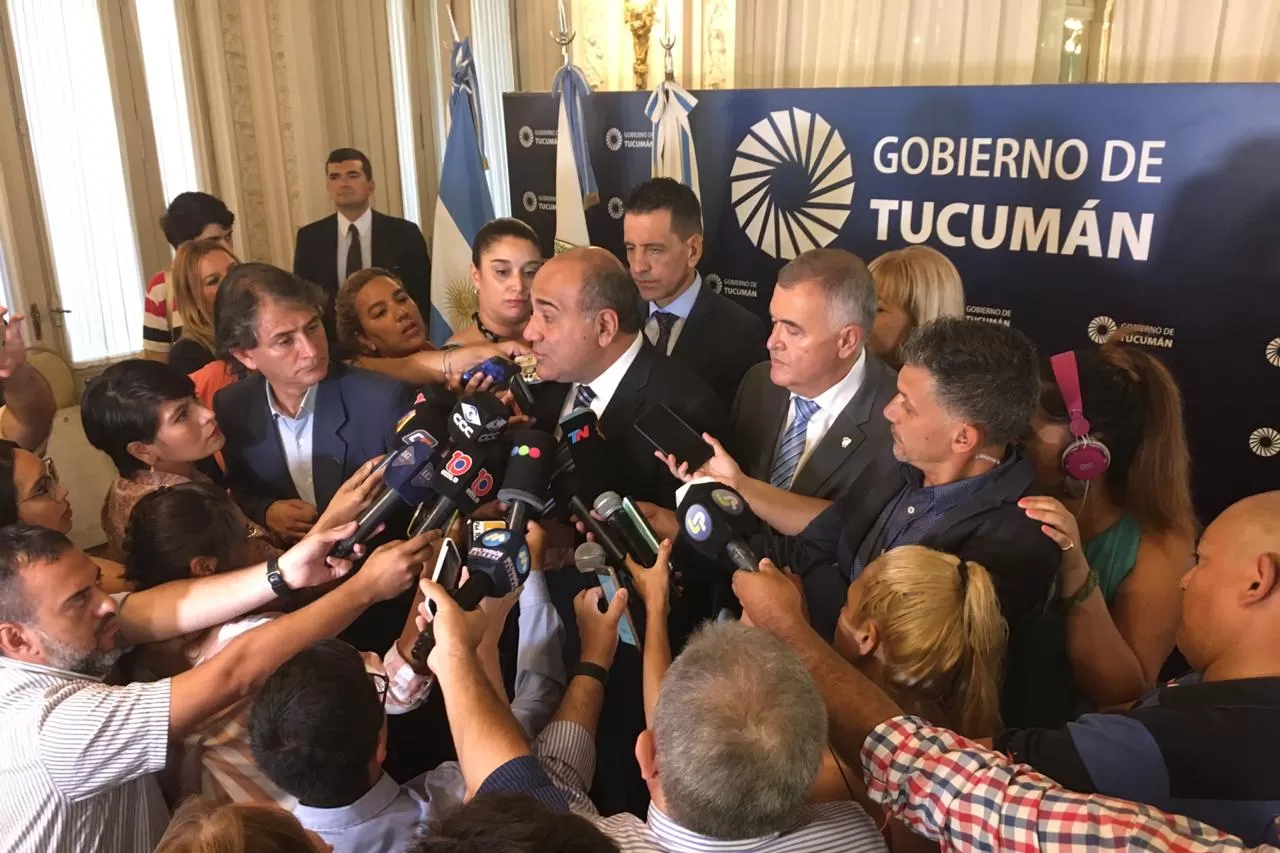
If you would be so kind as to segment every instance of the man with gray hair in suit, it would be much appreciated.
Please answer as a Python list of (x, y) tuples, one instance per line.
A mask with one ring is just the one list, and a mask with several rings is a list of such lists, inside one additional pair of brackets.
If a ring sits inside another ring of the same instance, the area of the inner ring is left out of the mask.
[[(652, 800), (645, 820), (626, 813), (600, 818), (586, 793), (595, 769), (594, 734), (604, 692), (591, 667), (578, 667), (555, 719), (540, 735), (534, 752), (575, 811), (588, 817), (624, 851), (785, 851), (792, 853), (838, 849), (845, 851), (885, 851), (885, 844), (876, 826), (858, 804), (848, 801), (807, 806), (806, 802), (827, 745), (827, 715), (820, 692), (797, 654), (761, 631), (736, 622), (710, 623), (694, 636), (666, 673), (648, 728), (637, 739), (636, 754)], [(616, 623), (584, 610), (578, 611), (584, 650), (600, 645), (593, 635), (611, 630), (616, 646)]]

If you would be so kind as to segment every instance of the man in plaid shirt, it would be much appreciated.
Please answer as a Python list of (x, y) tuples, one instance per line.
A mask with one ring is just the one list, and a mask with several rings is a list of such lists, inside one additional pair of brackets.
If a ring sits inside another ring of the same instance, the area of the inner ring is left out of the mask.
[(1248, 849), (1244, 842), (1197, 821), (1110, 797), (1068, 791), (1042, 775), (976, 743), (903, 713), (883, 691), (846, 661), (809, 626), (803, 614), (799, 594), (789, 578), (765, 560), (758, 572), (736, 572), (733, 585), (747, 621), (785, 641), (800, 655), (821, 690), (830, 716), (830, 740), (837, 754), (849, 764), (861, 763), (869, 797), (918, 834), (940, 843), (944, 851), (1128, 850), (1137, 849), (1184, 853)]

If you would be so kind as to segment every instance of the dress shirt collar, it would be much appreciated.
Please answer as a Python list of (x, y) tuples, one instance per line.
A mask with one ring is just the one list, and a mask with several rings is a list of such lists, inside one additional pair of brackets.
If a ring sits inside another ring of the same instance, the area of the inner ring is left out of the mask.
[(298, 804), (293, 809), (293, 814), (305, 828), (317, 832), (338, 832), (364, 823), (376, 817), (401, 795), (402, 789), (385, 771), (371, 789), (350, 805), (331, 808), (320, 808)]
[(699, 295), (702, 282), (700, 273), (696, 273), (691, 285), (665, 308), (659, 307), (656, 302), (649, 302), (649, 317), (659, 311), (664, 311), (675, 315), (680, 318), (687, 320)]
[(726, 840), (708, 837), (685, 829), (651, 803), (647, 815), (647, 824), (650, 834), (667, 850), (693, 851), (691, 853), (731, 853), (756, 850), (779, 837), (779, 833), (748, 839)]
[[(867, 355), (864, 347), (845, 376), (816, 397), (812, 401), (818, 405), (821, 412), (828, 413), (833, 415), (838, 414), (846, 407), (856, 394), (862, 383), (865, 376)], [(793, 392), (792, 397), (796, 396)]]
[(372, 208), (370, 205), (359, 218), (353, 221), (347, 219), (343, 213), (337, 212), (337, 223), (340, 240), (347, 237), (350, 225), (356, 225), (358, 233), (363, 237), (367, 235), (371, 230), (372, 218)]
[(273, 415), (291, 421), (304, 420), (314, 413), (318, 385), (312, 385), (305, 393), (296, 416), (291, 416), (280, 408), (271, 389), (270, 383), (265, 383), (269, 408)]
[(98, 677), (66, 670), (0, 656), (0, 668), (23, 671), (39, 675), (46, 675), (75, 680), (82, 680), (97, 683), (103, 683), (105, 679)]
[[(614, 362), (591, 382), (575, 384), (571, 392), (576, 393), (578, 385), (584, 384), (589, 386), (595, 395), (592, 407), (599, 414), (607, 407), (625, 375), (636, 358), (644, 342), (643, 335), (637, 333), (633, 342)], [(598, 402), (599, 408), (595, 408)]]

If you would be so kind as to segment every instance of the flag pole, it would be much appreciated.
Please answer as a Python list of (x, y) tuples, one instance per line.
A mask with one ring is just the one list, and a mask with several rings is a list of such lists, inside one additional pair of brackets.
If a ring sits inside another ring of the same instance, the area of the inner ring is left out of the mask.
[(562, 55), (562, 67), (567, 68), (570, 64), (570, 56), (569, 47), (577, 33), (568, 29), (567, 18), (564, 4), (564, 0), (558, 0), (558, 13), (559, 33), (552, 32), (551, 35), (556, 44), (560, 46)]

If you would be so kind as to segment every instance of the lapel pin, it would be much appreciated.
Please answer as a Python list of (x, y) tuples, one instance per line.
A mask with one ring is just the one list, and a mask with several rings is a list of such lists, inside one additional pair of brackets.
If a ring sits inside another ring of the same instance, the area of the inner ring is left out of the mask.
[(852, 443), (852, 439), (847, 436), (842, 437), (841, 444), (842, 449), (846, 448)]

